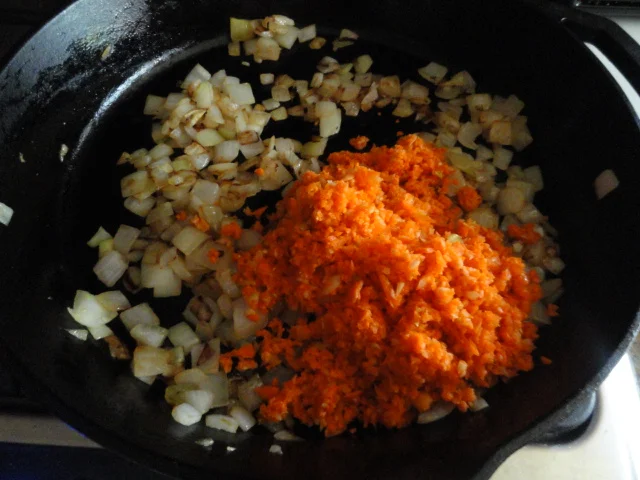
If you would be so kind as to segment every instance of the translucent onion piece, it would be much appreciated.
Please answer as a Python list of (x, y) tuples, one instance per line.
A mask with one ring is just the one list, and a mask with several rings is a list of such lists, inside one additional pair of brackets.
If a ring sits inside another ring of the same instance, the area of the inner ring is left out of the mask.
[(595, 191), (598, 199), (602, 199), (616, 189), (619, 185), (619, 181), (613, 170), (607, 169), (600, 173), (594, 182)]
[(94, 267), (93, 270), (99, 280), (107, 286), (110, 287), (114, 286), (123, 275), (127, 269), (128, 265), (127, 261), (123, 255), (117, 251), (113, 250), (100, 259)]
[(159, 325), (160, 321), (158, 317), (147, 303), (142, 303), (125, 311), (120, 314), (120, 318), (125, 327), (130, 331), (137, 325), (143, 324), (144, 325)]
[(155, 375), (168, 375), (174, 369), (170, 363), (171, 355), (171, 351), (160, 348), (145, 346), (138, 346), (134, 351), (132, 365), (133, 374), (137, 377), (145, 377)]
[(67, 310), (76, 322), (87, 327), (94, 327), (106, 324), (113, 320), (118, 314), (105, 308), (98, 300), (95, 296), (85, 291), (77, 290), (74, 300), (73, 308)]
[(246, 432), (250, 430), (257, 423), (255, 419), (252, 414), (243, 407), (237, 405), (230, 408), (229, 412), (229, 416), (233, 417), (238, 423), (240, 429)]
[(212, 392), (205, 390), (189, 390), (184, 393), (184, 399), (186, 403), (192, 406), (199, 412), (202, 414), (206, 413), (211, 409), (213, 404), (214, 396)]
[(435, 404), (428, 410), (420, 414), (417, 419), (417, 423), (421, 424), (425, 424), (434, 422), (443, 418), (450, 414), (455, 408), (453, 404), (449, 403), (440, 402)]
[(259, 330), (265, 327), (267, 322), (267, 317), (266, 315), (254, 312), (254, 314), (258, 317), (256, 321), (251, 320), (247, 316), (249, 308), (243, 298), (239, 298), (233, 302), (233, 322), (234, 332), (237, 337), (242, 339), (247, 338), (255, 334)]
[(303, 43), (309, 41), (316, 37), (317, 33), (315, 24), (314, 24), (301, 28), (298, 32), (298, 42)]
[(190, 254), (200, 245), (210, 238), (206, 233), (200, 231), (194, 227), (187, 226), (174, 237), (172, 241), (173, 245), (177, 247), (180, 251), (186, 255)]
[(87, 341), (89, 332), (85, 329), (65, 329), (70, 335), (82, 341)]
[(168, 334), (169, 339), (174, 346), (181, 346), (187, 350), (191, 347), (199, 343), (199, 339), (190, 326), (184, 322), (180, 322), (169, 329)]
[(237, 420), (230, 416), (217, 414), (213, 414), (205, 417), (205, 423), (207, 427), (232, 433), (236, 433), (239, 427)]
[(183, 425), (188, 426), (198, 423), (202, 419), (202, 414), (195, 408), (187, 403), (183, 403), (174, 407), (172, 410), (172, 416), (175, 421)]
[(103, 307), (112, 312), (117, 312), (131, 308), (130, 303), (126, 297), (122, 292), (118, 291), (108, 291), (100, 294), (95, 297), (100, 302)]
[(116, 233), (113, 246), (115, 250), (125, 255), (130, 251), (134, 243), (140, 235), (140, 230), (136, 228), (126, 225), (121, 225)]
[(239, 105), (251, 105), (255, 103), (255, 100), (250, 83), (244, 83), (242, 84), (228, 84), (224, 86), (224, 91), (230, 98), (233, 102)]
[(94, 248), (98, 247), (101, 242), (105, 240), (111, 239), (112, 237), (101, 225), (98, 230), (87, 243), (88, 246)]
[(168, 334), (168, 330), (160, 326), (156, 325), (138, 324), (131, 329), (130, 334), (139, 344), (154, 347), (161, 347)]
[(108, 326), (104, 325), (97, 326), (88, 328), (89, 332), (94, 339), (99, 340), (115, 334)]
[(124, 202), (124, 207), (128, 210), (137, 215), (143, 217), (147, 216), (153, 208), (157, 199), (151, 197), (141, 200), (139, 200), (134, 197), (127, 197)]

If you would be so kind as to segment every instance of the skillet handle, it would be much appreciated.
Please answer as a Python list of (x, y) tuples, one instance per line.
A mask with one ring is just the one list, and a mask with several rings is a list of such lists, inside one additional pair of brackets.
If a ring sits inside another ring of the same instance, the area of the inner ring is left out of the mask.
[(590, 43), (597, 47), (618, 69), (626, 78), (638, 94), (640, 94), (640, 45), (626, 32), (618, 25), (610, 19), (563, 5), (547, 1), (543, 7), (584, 42)]

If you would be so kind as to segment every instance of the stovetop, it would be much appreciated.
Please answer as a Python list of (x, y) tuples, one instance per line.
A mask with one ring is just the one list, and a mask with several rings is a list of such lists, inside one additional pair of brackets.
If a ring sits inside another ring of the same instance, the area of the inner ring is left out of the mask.
[[(514, 454), (500, 467), (491, 480), (534, 479), (541, 478), (559, 480), (579, 479), (636, 480), (640, 477), (640, 465), (632, 463), (640, 458), (640, 403), (629, 359), (625, 356), (603, 385), (599, 392), (578, 408), (565, 425), (561, 425), (538, 445), (527, 446)], [(19, 386), (0, 365), (0, 479), (75, 480), (168, 480), (166, 476), (149, 470), (102, 448), (47, 413), (40, 405), (25, 398)], [(1, 0), (0, 9), (0, 64), (43, 23), (68, 4), (71, 0)], [(556, 0), (560, 2), (613, 15), (639, 16), (639, 18), (620, 22), (640, 32), (640, 0)]]

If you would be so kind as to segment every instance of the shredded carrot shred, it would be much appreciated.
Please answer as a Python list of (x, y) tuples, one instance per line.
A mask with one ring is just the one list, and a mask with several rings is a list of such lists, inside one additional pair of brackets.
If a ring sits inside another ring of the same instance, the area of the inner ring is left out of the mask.
[(184, 211), (179, 211), (175, 216), (178, 221), (183, 221), (187, 219), (187, 213)]
[(535, 226), (533, 223), (527, 223), (520, 226), (514, 224), (507, 226), (507, 233), (510, 237), (514, 239), (519, 240), (526, 244), (534, 244), (539, 241), (542, 237), (539, 233), (534, 230)]
[(401, 131), (397, 131), (396, 134), (397, 137), (401, 137), (404, 136), (404, 132), (400, 130)]
[(196, 215), (191, 218), (190, 222), (199, 230), (203, 232), (207, 232), (210, 230), (210, 226), (207, 221), (198, 215)]
[(254, 358), (256, 354), (256, 348), (251, 344), (245, 344), (240, 347), (231, 351), (221, 354), (219, 362), (221, 367), (226, 373), (230, 372), (233, 366), (233, 360), (234, 358), (238, 360), (237, 368), (241, 371), (257, 368), (257, 362), (255, 362)]
[(460, 205), (464, 210), (468, 212), (472, 211), (476, 209), (480, 206), (482, 202), (482, 198), (476, 190), (476, 189), (470, 186), (464, 186), (458, 190), (456, 195)]
[(211, 248), (207, 253), (208, 260), (212, 263), (216, 263), (220, 257), (220, 251), (214, 248)]
[(259, 176), (263, 176), (265, 172), (263, 168), (260, 167), (260, 168), (255, 169), (255, 174)]
[[(527, 320), (532, 304), (542, 297), (538, 280), (504, 242), (503, 233), (462, 220), (462, 211), (446, 194), (446, 184), (454, 170), (445, 162), (445, 151), (412, 135), (401, 138), (395, 147), (374, 147), (369, 153), (339, 152), (329, 155), (328, 164), (320, 173), (306, 172), (278, 205), (273, 226), (255, 248), (235, 255), (238, 268), (236, 279), (250, 308), (264, 313), (284, 300), (290, 309), (315, 316), (315, 321), (300, 320), (287, 329), (275, 318), (257, 334), (259, 363), (268, 370), (282, 363), (296, 372), (259, 411), (267, 422), (281, 421), (290, 414), (306, 425), (318, 425), (328, 437), (343, 432), (356, 419), (365, 425), (404, 426), (437, 401), (451, 402), (464, 412), (476, 398), (475, 391), (533, 368), (532, 352), (538, 328)], [(461, 237), (461, 241), (447, 242), (452, 233)]]
[(237, 222), (233, 221), (226, 224), (222, 227), (220, 232), (222, 236), (224, 236), (235, 239), (239, 239), (242, 233), (242, 230), (240, 226)]
[(552, 360), (545, 356), (541, 356), (540, 358), (541, 362), (545, 365), (550, 365), (552, 364)]
[(552, 303), (547, 305), (546, 313), (551, 317), (555, 317), (559, 316), (559, 314), (558, 309), (559, 309), (558, 305)]
[(264, 214), (267, 209), (267, 206), (264, 206), (252, 211), (249, 207), (247, 207), (242, 211), (245, 215), (254, 217), (258, 219)]
[(349, 139), (349, 143), (354, 149), (358, 150), (362, 150), (366, 147), (370, 140), (368, 137), (364, 136), (359, 136)]

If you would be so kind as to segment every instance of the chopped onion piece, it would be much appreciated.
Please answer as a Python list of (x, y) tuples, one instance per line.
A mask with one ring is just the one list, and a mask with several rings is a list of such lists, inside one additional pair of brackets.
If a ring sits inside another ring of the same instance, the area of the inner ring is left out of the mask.
[(302, 441), (302, 438), (301, 438), (286, 430), (280, 430), (274, 434), (274, 439), (280, 441)]
[(440, 83), (447, 73), (448, 69), (442, 65), (438, 64), (434, 62), (431, 62), (427, 65), (419, 69), (418, 70), (419, 75), (432, 83), (436, 84)]
[(82, 341), (86, 341), (88, 337), (88, 333), (90, 333), (85, 329), (65, 329), (69, 334), (78, 339)]
[(607, 169), (600, 173), (594, 182), (595, 191), (598, 199), (601, 199), (616, 189), (619, 185), (619, 181), (613, 170)]
[(501, 147), (497, 147), (494, 151), (492, 164), (496, 167), (502, 170), (506, 170), (509, 166), (512, 160), (513, 156), (513, 152), (507, 149)]
[(204, 415), (206, 413), (211, 409), (213, 404), (214, 396), (212, 392), (205, 390), (190, 390), (185, 392), (184, 393), (184, 401), (188, 404), (192, 406), (199, 412)]
[(251, 20), (241, 19), (230, 17), (230, 34), (232, 41), (246, 41), (251, 39), (255, 36), (253, 23)]
[(196, 409), (192, 406), (187, 403), (183, 403), (174, 407), (172, 410), (172, 416), (175, 421), (183, 425), (188, 426), (198, 423), (202, 419), (202, 414)]
[(214, 440), (212, 438), (206, 437), (205, 438), (199, 439), (195, 441), (195, 443), (201, 446), (206, 448), (210, 447), (214, 444)]
[(182, 83), (181, 88), (185, 89), (191, 85), (202, 82), (203, 81), (207, 81), (211, 78), (211, 74), (203, 67), (197, 63), (189, 73)]
[(258, 317), (256, 321), (249, 319), (247, 316), (249, 308), (243, 298), (239, 298), (233, 302), (233, 310), (234, 332), (237, 337), (242, 339), (247, 338), (255, 334), (259, 330), (265, 327), (267, 322), (267, 316), (257, 312), (252, 313)]
[(114, 238), (114, 243), (113, 245), (114, 249), (124, 255), (128, 254), (128, 253), (140, 234), (140, 230), (136, 228), (124, 224), (119, 227)]
[(217, 414), (213, 414), (205, 417), (205, 422), (207, 427), (224, 431), (231, 433), (236, 433), (239, 427), (237, 420), (230, 416)]
[(443, 402), (439, 402), (434, 404), (430, 409), (420, 414), (417, 419), (417, 423), (421, 424), (425, 424), (434, 422), (443, 418), (450, 414), (455, 408), (453, 404)]
[(146, 217), (153, 208), (155, 206), (156, 200), (154, 197), (149, 197), (142, 200), (139, 200), (134, 197), (127, 197), (124, 202), (124, 207), (128, 210), (137, 215), (142, 217)]
[(146, 377), (156, 375), (167, 375), (171, 373), (173, 369), (172, 365), (170, 364), (171, 354), (170, 350), (148, 346), (138, 346), (134, 351), (132, 365), (133, 374), (137, 377)]
[(261, 154), (265, 149), (264, 143), (261, 141), (250, 144), (242, 145), (239, 147), (243, 155), (247, 159), (252, 158)]
[(332, 113), (320, 118), (319, 125), (320, 132), (320, 136), (325, 138), (339, 133), (341, 125), (342, 119), (341, 110), (337, 109)]
[(273, 73), (262, 73), (264, 74), (260, 74), (260, 83), (263, 85), (268, 85), (273, 84), (275, 78)]
[(171, 342), (174, 346), (180, 346), (188, 350), (191, 347), (199, 343), (199, 339), (197, 336), (188, 324), (184, 322), (180, 322), (168, 330), (168, 337)]
[(205, 233), (200, 231), (194, 227), (188, 226), (182, 230), (173, 238), (172, 242), (180, 251), (186, 255), (190, 254), (203, 243), (211, 237)]
[(191, 192), (191, 194), (197, 197), (205, 204), (215, 204), (218, 200), (220, 196), (220, 186), (216, 183), (205, 180), (197, 180)]
[(216, 145), (214, 157), (215, 161), (233, 162), (237, 158), (240, 151), (240, 145), (238, 141), (234, 140), (228, 140)]
[(158, 325), (138, 324), (129, 331), (131, 335), (139, 344), (154, 347), (161, 347), (168, 334), (168, 330)]
[(283, 48), (287, 49), (291, 49), (298, 38), (299, 30), (294, 27), (289, 27), (285, 33), (278, 35), (276, 35), (275, 39), (279, 45)]
[(159, 114), (164, 106), (166, 98), (154, 95), (148, 95), (145, 102), (144, 111), (143, 110), (144, 115), (148, 115), (155, 116)]
[(481, 397), (477, 397), (476, 399), (469, 407), (473, 412), (477, 412), (487, 408), (489, 407), (489, 405), (485, 399)]
[(274, 110), (271, 113), (271, 118), (275, 121), (280, 121), (284, 120), (288, 117), (288, 113), (286, 108), (285, 107), (281, 107)]
[(104, 325), (100, 325), (88, 328), (89, 332), (94, 339), (99, 340), (115, 334), (108, 326)]
[(244, 83), (242, 84), (226, 84), (223, 89), (227, 94), (233, 102), (239, 105), (251, 105), (255, 103), (255, 100), (250, 83)]
[(274, 444), (272, 445), (271, 445), (268, 452), (272, 454), (283, 455), (283, 451), (281, 446)]
[(212, 147), (217, 145), (226, 139), (215, 130), (206, 128), (199, 131), (196, 136), (196, 141), (204, 147)]
[(232, 407), (229, 411), (229, 415), (237, 421), (240, 428), (245, 432), (249, 431), (257, 422), (251, 413), (249, 412), (243, 407), (237, 405)]
[(317, 34), (316, 31), (316, 25), (312, 24), (300, 29), (298, 32), (298, 42), (303, 43), (309, 41), (315, 38)]
[(108, 291), (100, 294), (95, 297), (100, 302), (103, 307), (112, 312), (117, 312), (129, 309), (131, 307), (130, 303), (126, 297), (122, 292), (118, 291)]
[(105, 240), (111, 239), (112, 237), (101, 225), (98, 230), (87, 243), (88, 246), (93, 248), (98, 247), (101, 242)]
[(475, 139), (482, 133), (482, 127), (478, 124), (467, 122), (461, 125), (457, 135), (457, 139), (460, 144), (467, 148), (474, 150), (478, 148), (478, 144), (475, 143)]
[(281, 51), (281, 47), (274, 39), (265, 37), (260, 37), (256, 43), (256, 47), (255, 56), (256, 60), (269, 60), (276, 61), (279, 59)]
[(120, 314), (120, 318), (125, 327), (130, 331), (137, 325), (148, 325), (157, 326), (160, 324), (160, 320), (147, 303), (142, 303), (127, 310), (121, 313)]
[(255, 375), (251, 378), (238, 386), (238, 398), (242, 405), (250, 412), (257, 410), (263, 402), (262, 400), (255, 391), (256, 388), (264, 385), (259, 375)]
[(107, 286), (111, 287), (115, 285), (125, 272), (127, 270), (128, 264), (124, 256), (120, 253), (114, 250), (113, 250), (100, 259), (94, 267), (93, 270), (99, 280)]

